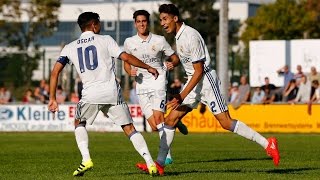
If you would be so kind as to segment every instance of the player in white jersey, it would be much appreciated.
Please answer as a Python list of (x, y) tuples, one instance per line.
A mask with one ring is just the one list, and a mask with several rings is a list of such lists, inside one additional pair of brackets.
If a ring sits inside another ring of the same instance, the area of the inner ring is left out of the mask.
[[(256, 142), (262, 146), (266, 150), (267, 154), (273, 158), (273, 162), (277, 167), (280, 158), (276, 138), (265, 138), (242, 122), (231, 118), (228, 109), (227, 105), (220, 91), (220, 85), (221, 83), (217, 76), (215, 71), (210, 68), (207, 63), (210, 59), (207, 48), (199, 32), (191, 27), (186, 25), (180, 20), (178, 8), (172, 4), (164, 4), (159, 7), (160, 19), (161, 25), (167, 33), (171, 33), (175, 34), (176, 44), (178, 55), (188, 77), (188, 80), (182, 91), (174, 97), (174, 99), (167, 103), (168, 108), (172, 108), (172, 110), (165, 120), (164, 133), (161, 139), (158, 157), (156, 163), (160, 175), (164, 175), (164, 163), (166, 155), (174, 138), (174, 130), (173, 128), (176, 122), (194, 108), (201, 102), (209, 107), (209, 109), (224, 129), (228, 130), (248, 139)], [(174, 66), (178, 64), (178, 62), (173, 62)], [(143, 171), (148, 168), (144, 165)]]
[[(141, 108), (153, 131), (158, 131), (160, 137), (162, 136), (164, 123), (164, 116), (166, 100), (166, 77), (167, 69), (170, 70), (174, 67), (171, 62), (164, 62), (164, 58), (168, 57), (173, 61), (179, 61), (178, 57), (163, 36), (161, 36), (154, 34), (149, 31), (150, 15), (146, 10), (136, 10), (133, 15), (134, 22), (137, 34), (126, 39), (124, 43), (124, 48), (126, 52), (133, 55), (148, 65), (158, 70), (159, 74), (158, 78), (154, 79), (145, 69), (132, 67), (127, 63), (124, 64), (125, 69), (129, 75), (134, 76), (137, 83), (136, 86), (136, 90)], [(178, 129), (184, 134), (188, 133), (187, 129), (183, 124), (179, 123)], [(166, 159), (166, 165), (171, 164), (172, 160), (171, 153), (169, 152)]]
[(83, 83), (82, 97), (77, 106), (75, 118), (75, 136), (78, 147), (82, 156), (82, 162), (77, 170), (72, 174), (75, 176), (82, 176), (84, 172), (92, 168), (93, 164), (89, 154), (88, 141), (88, 134), (85, 127), (87, 123), (92, 124), (99, 111), (103, 112), (107, 116), (116, 124), (121, 126), (124, 132), (128, 137), (137, 151), (144, 159), (150, 169), (149, 174), (155, 175), (157, 170), (151, 156), (145, 141), (142, 135), (136, 131), (126, 103), (122, 99), (120, 86), (116, 80), (115, 73), (115, 60), (118, 58), (130, 64), (146, 69), (146, 71), (152, 74), (157, 78), (158, 74), (157, 70), (142, 62), (135, 57), (122, 51), (114, 40), (109, 35), (99, 35), (101, 26), (99, 14), (91, 12), (85, 12), (80, 14), (77, 21), (81, 29), (82, 33), (78, 39), (66, 45), (61, 52), (60, 56), (55, 65), (51, 73), (50, 84), (50, 101), (47, 108), (53, 113), (59, 110), (55, 95), (58, 78), (59, 74), (67, 63), (74, 65)]

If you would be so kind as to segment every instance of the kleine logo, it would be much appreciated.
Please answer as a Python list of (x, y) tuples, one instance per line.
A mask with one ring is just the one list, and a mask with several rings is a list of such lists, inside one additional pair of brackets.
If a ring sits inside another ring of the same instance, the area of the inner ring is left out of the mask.
[(7, 108), (0, 108), (0, 120), (8, 120), (13, 117), (13, 111)]

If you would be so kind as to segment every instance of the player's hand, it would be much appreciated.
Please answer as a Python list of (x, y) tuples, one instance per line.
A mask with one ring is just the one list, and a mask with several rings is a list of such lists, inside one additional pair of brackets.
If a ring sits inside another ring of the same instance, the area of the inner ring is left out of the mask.
[(174, 110), (180, 106), (183, 101), (183, 99), (182, 99), (180, 94), (175, 94), (177, 95), (174, 95), (172, 100), (166, 103), (168, 109), (170, 109)]
[(58, 104), (56, 100), (51, 100), (51, 98), (48, 104), (48, 110), (53, 113), (53, 120), (54, 118), (54, 113), (58, 111), (59, 109), (58, 108)]
[(132, 68), (131, 69), (130, 76), (134, 77), (137, 76), (137, 69), (139, 69), (134, 67)]
[(174, 69), (174, 66), (172, 62), (165, 62), (165, 67), (166, 65), (167, 70), (169, 70), (169, 71)]
[(150, 67), (146, 70), (148, 70), (148, 72), (152, 74), (155, 78), (156, 79), (157, 79), (159, 74), (157, 70), (154, 68)]

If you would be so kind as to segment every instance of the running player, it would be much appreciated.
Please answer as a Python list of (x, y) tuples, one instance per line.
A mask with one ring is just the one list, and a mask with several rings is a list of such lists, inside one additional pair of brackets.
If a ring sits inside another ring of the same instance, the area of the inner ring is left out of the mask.
[[(160, 137), (162, 136), (164, 123), (164, 116), (166, 100), (166, 70), (174, 68), (171, 62), (163, 62), (165, 57), (169, 57), (173, 61), (179, 61), (178, 57), (163, 36), (161, 36), (154, 34), (149, 31), (150, 15), (146, 10), (138, 10), (134, 12), (133, 16), (135, 27), (137, 31), (137, 35), (127, 38), (124, 43), (124, 48), (126, 52), (133, 55), (148, 65), (157, 69), (159, 73), (159, 77), (155, 80), (145, 69), (132, 67), (128, 62), (124, 64), (125, 69), (128, 74), (135, 77), (137, 83), (136, 86), (136, 90), (141, 108), (153, 131), (158, 131)], [(183, 134), (188, 134), (187, 128), (181, 122), (178, 127)], [(166, 159), (166, 165), (170, 164), (173, 162), (170, 151)]]
[[(167, 103), (168, 107), (172, 109), (172, 110), (165, 120), (164, 132), (161, 138), (159, 152), (156, 164), (160, 175), (164, 175), (164, 166), (165, 159), (174, 137), (174, 126), (177, 121), (198, 105), (199, 102), (205, 103), (223, 128), (255, 142), (261, 145), (266, 150), (267, 154), (273, 158), (273, 162), (277, 166), (279, 163), (280, 158), (276, 138), (265, 138), (242, 122), (230, 117), (227, 105), (220, 91), (220, 85), (221, 83), (217, 76), (215, 71), (210, 68), (207, 63), (210, 59), (207, 48), (199, 32), (181, 21), (178, 8), (172, 4), (164, 4), (159, 7), (160, 19), (161, 25), (166, 32), (175, 34), (177, 52), (188, 77), (188, 80), (181, 93), (175, 96), (174, 99)], [(136, 164), (139, 168), (146, 171), (148, 167), (144, 164)], [(172, 63), (176, 66), (176, 61)]]
[(74, 65), (83, 83), (82, 97), (77, 106), (75, 118), (75, 136), (77, 144), (82, 156), (82, 162), (77, 170), (74, 171), (73, 176), (82, 176), (85, 172), (93, 167), (93, 163), (90, 156), (88, 145), (88, 134), (85, 127), (87, 123), (91, 125), (94, 121), (99, 111), (101, 111), (107, 116), (116, 124), (121, 126), (124, 132), (128, 137), (137, 151), (145, 160), (149, 169), (151, 175), (158, 173), (145, 141), (142, 135), (136, 131), (126, 103), (122, 100), (121, 89), (116, 80), (115, 73), (115, 59), (119, 58), (128, 63), (138, 67), (144, 68), (148, 72), (152, 74), (157, 78), (158, 74), (157, 70), (144, 63), (133, 56), (122, 51), (114, 40), (109, 35), (99, 35), (101, 26), (99, 14), (91, 12), (83, 12), (78, 18), (78, 23), (82, 32), (81, 36), (76, 40), (70, 43), (63, 48), (59, 58), (56, 63), (51, 73), (50, 86), (50, 100), (47, 108), (53, 113), (58, 111), (58, 105), (56, 99), (56, 88), (59, 74), (67, 63)]

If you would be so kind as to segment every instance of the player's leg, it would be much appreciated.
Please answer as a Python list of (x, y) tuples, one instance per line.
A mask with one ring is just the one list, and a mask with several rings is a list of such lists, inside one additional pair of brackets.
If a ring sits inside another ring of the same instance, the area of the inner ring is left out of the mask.
[(116, 124), (121, 126), (124, 132), (128, 138), (129, 138), (137, 152), (138, 152), (145, 161), (147, 164), (148, 169), (146, 171), (150, 172), (148, 173), (152, 175), (157, 174), (157, 170), (154, 163), (146, 143), (144, 138), (143, 137), (140, 132), (136, 131), (136, 130), (133, 124), (132, 125), (133, 121), (130, 115), (129, 109), (127, 105), (127, 104), (124, 103), (119, 105), (114, 105), (108, 108), (104, 108), (101, 110), (105, 113), (107, 112), (108, 117)]
[(272, 156), (275, 165), (278, 165), (280, 157), (277, 146), (277, 142), (275, 138), (269, 138), (268, 140), (260, 134), (248, 126), (244, 123), (238, 120), (232, 119), (230, 116), (226, 102), (222, 95), (220, 91), (220, 85), (221, 83), (214, 71), (212, 72), (206, 72), (205, 75), (204, 84), (202, 94), (201, 101), (208, 106), (210, 111), (215, 115), (215, 117), (223, 128), (255, 142), (259, 144), (265, 149), (266, 149), (269, 155)]
[(99, 105), (92, 105), (87, 103), (83, 103), (80, 101), (77, 105), (75, 125), (75, 138), (80, 152), (82, 156), (82, 161), (79, 166), (77, 170), (74, 171), (73, 175), (76, 176), (81, 176), (85, 173), (84, 172), (90, 169), (92, 169), (93, 165), (93, 163), (91, 159), (88, 146), (89, 142), (88, 134), (86, 129), (86, 125), (87, 123), (92, 124), (99, 111)]
[[(164, 91), (155, 91), (150, 93), (140, 94), (138, 96), (140, 105), (143, 113), (147, 119), (148, 122), (150, 126), (153, 131), (158, 131), (160, 139), (163, 133), (164, 119), (165, 106), (166, 100), (166, 92)], [(168, 158), (167, 162), (171, 164), (173, 162), (171, 156), (170, 149), (167, 158)]]

